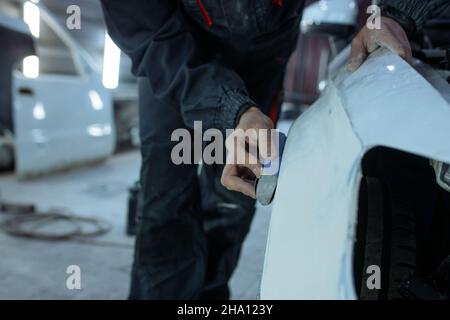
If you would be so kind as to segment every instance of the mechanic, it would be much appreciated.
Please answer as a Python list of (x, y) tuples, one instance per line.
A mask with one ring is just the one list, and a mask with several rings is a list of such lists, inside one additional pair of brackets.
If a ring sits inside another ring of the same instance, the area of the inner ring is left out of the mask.
[[(245, 167), (234, 164), (203, 166), (199, 175), (196, 165), (174, 165), (171, 160), (171, 151), (175, 144), (171, 139), (172, 132), (180, 127), (192, 130), (194, 121), (202, 121), (203, 128), (232, 129), (273, 129), (278, 114), (284, 71), (289, 58), (296, 46), (304, 0), (235, 0), (231, 1), (219, 0), (102, 0), (108, 30), (113, 40), (132, 59), (134, 75), (139, 76), (140, 104), (140, 130), (142, 159), (141, 178), (141, 203), (129, 299), (229, 299), (228, 282), (238, 261), (242, 243), (249, 229), (254, 213), (254, 187), (247, 179)], [(366, 26), (354, 39), (348, 68), (353, 71), (362, 64), (367, 55), (381, 45), (389, 47), (409, 61), (412, 55), (407, 35), (419, 30), (429, 18), (439, 13), (448, 4), (448, 0), (381, 0), (382, 26), (380, 30), (369, 30)], [(260, 167), (247, 165), (256, 176)]]

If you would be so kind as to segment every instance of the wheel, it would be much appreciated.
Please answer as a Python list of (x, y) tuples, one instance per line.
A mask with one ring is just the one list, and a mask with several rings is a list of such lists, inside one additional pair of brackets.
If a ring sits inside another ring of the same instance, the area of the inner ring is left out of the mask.
[[(365, 157), (362, 164), (364, 175), (360, 190), (357, 234), (354, 255), (355, 285), (360, 298), (365, 299), (396, 299), (405, 297), (403, 289), (401, 295), (398, 288), (413, 276), (425, 277), (429, 274), (428, 267), (429, 254), (428, 239), (431, 232), (430, 226), (433, 219), (435, 208), (435, 196), (436, 184), (433, 170), (430, 166), (427, 159), (403, 152), (387, 148), (376, 148), (369, 152)], [(378, 266), (381, 274), (381, 288), (377, 290), (370, 290), (367, 286), (367, 280), (373, 274), (367, 274), (367, 268), (374, 265)]]
[[(364, 178), (362, 192), (360, 202), (360, 227), (358, 231), (359, 248), (355, 249), (359, 262), (357, 267), (360, 280), (356, 280), (360, 299), (368, 300), (385, 299), (400, 299), (399, 287), (404, 280), (414, 273), (416, 265), (416, 246), (415, 215), (408, 198), (401, 194), (395, 194), (377, 178)], [(381, 273), (381, 289), (369, 289), (367, 282), (372, 273), (367, 273), (369, 266), (379, 266)]]

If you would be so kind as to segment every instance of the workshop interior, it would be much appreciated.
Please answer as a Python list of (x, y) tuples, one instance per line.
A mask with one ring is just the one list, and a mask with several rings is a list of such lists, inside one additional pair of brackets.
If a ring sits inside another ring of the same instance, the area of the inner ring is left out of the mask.
[[(154, 157), (149, 154), (166, 143), (155, 132), (160, 127), (185, 126), (169, 123), (169, 113), (194, 116), (197, 100), (213, 101), (195, 81), (211, 75), (210, 86), (220, 79), (223, 67), (184, 66), (180, 71), (152, 77), (151, 73), (174, 67), (183, 56), (170, 57), (176, 50), (164, 48), (165, 39), (181, 37), (180, 43), (190, 47), (192, 37), (169, 29), (171, 21), (164, 24), (166, 34), (144, 37), (152, 22), (130, 36), (131, 27), (117, 28), (118, 22), (129, 20), (116, 15), (125, 2), (110, 0), (0, 0), (0, 300), (59, 300), (194, 299), (222, 297), (239, 300), (450, 300), (450, 7), (442, 1), (433, 0), (440, 9), (416, 33), (407, 32), (412, 55), (408, 62), (387, 45), (370, 51), (358, 70), (349, 73), (347, 66), (354, 37), (364, 28), (377, 27), (377, 0), (306, 0), (302, 6), (302, 17), (295, 26), (295, 48), (289, 49), (281, 79), (281, 88), (269, 113), (279, 134), (278, 169), (253, 178), (256, 212), (247, 215), (240, 206), (248, 200), (222, 193), (218, 204), (206, 214), (222, 216), (203, 225), (202, 235), (230, 223), (233, 232), (220, 231), (213, 251), (185, 243), (201, 241), (189, 219), (180, 213), (175, 231), (162, 230), (152, 213), (172, 219), (169, 209), (191, 200), (197, 186), (173, 180), (170, 175), (161, 180), (142, 178), (145, 174), (164, 175), (165, 166), (157, 164), (171, 154)], [(218, 0), (149, 1), (167, 11), (170, 6), (179, 12), (195, 12), (184, 23), (194, 26), (188, 32), (223, 32)], [(243, 229), (247, 229), (225, 263), (227, 278), (219, 289), (210, 284), (197, 293), (194, 283), (211, 280), (213, 271), (195, 266), (222, 254), (220, 241), (236, 241)], [(267, 10), (266, 15), (288, 8), (294, 1), (236, 0), (242, 6), (227, 14), (248, 9)], [(173, 74), (187, 80), (190, 72), (196, 72), (181, 94), (185, 110), (180, 111), (177, 102), (180, 81), (161, 89)], [(157, 110), (165, 99), (176, 102), (154, 116), (162, 118), (149, 124), (141, 109)], [(166, 192), (172, 192), (180, 202), (170, 202), (146, 215), (154, 203), (159, 206)], [(139, 277), (138, 264), (148, 261), (160, 266)], [(200, 54), (193, 64), (208, 58), (208, 52), (179, 48), (185, 55)], [(163, 265), (170, 252), (178, 253), (177, 267)], [(232, 28), (247, 28), (252, 15), (236, 20)], [(209, 168), (205, 162), (197, 166), (199, 182)], [(211, 194), (223, 187), (217, 178), (207, 189)], [(207, 50), (223, 50), (215, 41)], [(143, 167), (143, 161), (151, 157), (156, 162)], [(149, 50), (135, 53), (150, 41)], [(192, 179), (181, 168), (182, 180)], [(136, 64), (136, 55), (149, 65)], [(197, 250), (207, 250), (207, 257), (198, 254)], [(232, 82), (235, 73), (224, 79)], [(133, 11), (124, 8), (124, 16)], [(214, 197), (209, 195), (202, 205)]]

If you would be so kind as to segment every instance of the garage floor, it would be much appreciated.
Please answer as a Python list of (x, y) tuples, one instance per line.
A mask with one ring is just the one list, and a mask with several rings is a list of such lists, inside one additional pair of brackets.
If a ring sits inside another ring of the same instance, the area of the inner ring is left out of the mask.
[[(15, 238), (0, 232), (0, 299), (126, 299), (128, 291), (130, 267), (132, 262), (133, 246), (133, 238), (125, 235), (125, 228), (128, 187), (138, 178), (139, 164), (139, 152), (130, 152), (117, 155), (106, 162), (92, 166), (29, 181), (17, 181), (13, 174), (0, 175), (0, 198), (8, 202), (29, 202), (37, 204), (39, 209), (64, 208), (80, 215), (101, 217), (111, 223), (113, 228), (108, 234), (88, 243), (72, 242), (50, 242)], [(232, 297), (236, 299), (257, 299), (266, 242), (267, 231), (270, 215), (270, 209), (258, 208), (252, 229), (245, 243), (240, 264), (231, 281)], [(81, 290), (70, 290), (66, 288), (66, 270), (69, 265), (79, 265), (81, 270)]]

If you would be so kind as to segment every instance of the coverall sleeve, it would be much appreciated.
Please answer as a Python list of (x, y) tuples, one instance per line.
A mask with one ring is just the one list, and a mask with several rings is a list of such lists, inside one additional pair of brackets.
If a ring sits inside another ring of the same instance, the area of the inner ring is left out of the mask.
[(409, 34), (420, 31), (428, 20), (436, 17), (446, 9), (450, 4), (450, 0), (381, 0), (379, 3), (382, 9), (382, 15), (393, 18), (398, 21)]
[(149, 78), (152, 93), (159, 99), (179, 108), (185, 123), (189, 127), (193, 127), (193, 121), (203, 121), (203, 128), (216, 128), (223, 130), (235, 127), (241, 114), (250, 107), (257, 105), (249, 97), (243, 81), (236, 72), (212, 59), (207, 58), (200, 48), (194, 36), (195, 29), (194, 25), (181, 8), (180, 1), (170, 0), (102, 0), (103, 10), (109, 34), (115, 43), (131, 58), (133, 66), (132, 71), (137, 76)]

